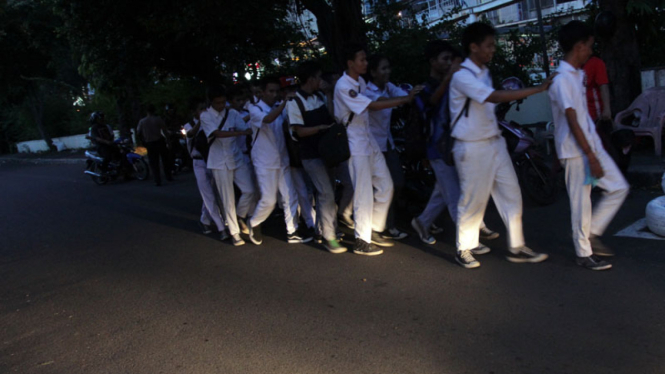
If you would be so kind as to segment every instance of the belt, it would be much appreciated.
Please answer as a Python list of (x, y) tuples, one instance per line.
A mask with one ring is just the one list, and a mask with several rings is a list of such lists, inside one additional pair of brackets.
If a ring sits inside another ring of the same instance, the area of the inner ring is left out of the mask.
[(203, 157), (201, 156), (196, 156), (192, 157), (194, 160), (203, 160)]

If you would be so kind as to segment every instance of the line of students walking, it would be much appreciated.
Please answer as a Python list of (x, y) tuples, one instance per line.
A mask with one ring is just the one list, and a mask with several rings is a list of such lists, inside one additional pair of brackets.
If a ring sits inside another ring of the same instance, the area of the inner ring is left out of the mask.
[[(345, 54), (347, 69), (333, 87), (321, 79), (322, 67), (314, 61), (303, 62), (298, 69), (299, 89), (280, 95), (280, 80), (265, 78), (246, 104), (243, 91), (236, 87), (227, 92), (221, 87), (211, 89), (208, 96), (209, 108), (198, 102), (194, 118), (187, 126), (189, 139), (193, 139), (200, 130), (211, 141), (206, 161), (194, 147), (190, 147), (200, 191), (204, 202), (201, 220), (206, 231), (213, 221), (225, 240), (229, 234), (234, 245), (246, 244), (239, 233), (245, 233), (255, 245), (263, 242), (261, 226), (278, 203), (282, 206), (288, 243), (306, 243), (316, 237), (331, 254), (347, 252), (339, 240), (338, 221), (354, 229), (354, 254), (377, 255), (408, 235), (395, 227), (395, 201), (405, 181), (390, 131), (391, 108), (410, 103), (416, 96), (427, 109), (431, 136), (427, 143), (427, 157), (436, 178), (436, 184), (425, 210), (410, 223), (424, 244), (434, 244), (433, 222), (446, 208), (456, 225), (456, 261), (465, 268), (477, 268), (481, 263), (474, 257), (491, 251), (479, 239), (494, 240), (500, 235), (485, 226), (483, 216), (491, 196), (507, 229), (509, 249), (506, 258), (513, 263), (538, 263), (549, 257), (526, 246), (522, 226), (522, 198), (514, 169), (494, 113), (495, 103), (516, 101), (549, 89), (556, 129), (555, 140), (559, 157), (566, 170), (566, 184), (571, 200), (572, 227), (578, 265), (594, 270), (609, 269), (611, 265), (595, 256), (614, 254), (599, 238), (626, 197), (628, 185), (600, 143), (586, 105), (581, 67), (591, 54), (593, 35), (581, 22), (574, 21), (561, 28), (560, 43), (564, 56), (557, 74), (547, 78), (541, 85), (514, 91), (493, 90), (488, 65), (495, 51), (495, 31), (491, 26), (475, 22), (464, 30), (462, 44), (467, 57), (464, 61), (448, 42), (437, 40), (426, 45), (425, 56), (430, 66), (430, 77), (424, 85), (415, 87), (408, 93), (389, 82), (390, 66), (386, 57), (374, 56), (368, 59), (363, 45), (348, 44)], [(329, 168), (319, 154), (320, 137), (335, 121), (346, 125), (350, 158), (336, 168)], [(353, 191), (352, 204), (337, 208), (333, 183), (335, 179), (346, 181), (345, 192)], [(590, 193), (594, 182), (607, 191), (592, 217)], [(302, 168), (293, 167), (286, 147), (290, 137), (297, 141)], [(452, 151), (454, 165), (446, 161), (440, 141), (448, 131), (455, 142)], [(305, 178), (311, 181), (314, 203), (306, 188)], [(216, 202), (213, 186), (221, 198), (221, 206)], [(308, 228), (299, 227), (301, 215)], [(236, 201), (235, 186), (240, 190), (240, 198)]]

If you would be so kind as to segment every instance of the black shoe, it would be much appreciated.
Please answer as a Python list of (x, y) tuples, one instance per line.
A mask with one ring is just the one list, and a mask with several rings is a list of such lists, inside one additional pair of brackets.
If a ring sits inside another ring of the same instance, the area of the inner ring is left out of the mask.
[(400, 240), (404, 239), (409, 236), (408, 235), (407, 233), (403, 232), (396, 228), (392, 228), (387, 230), (380, 234), (381, 238), (392, 240)]
[(256, 245), (261, 245), (263, 240), (263, 237), (261, 231), (261, 225), (258, 225), (254, 227), (249, 226), (249, 237), (250, 241)]
[(511, 248), (508, 255), (506, 257), (508, 261), (515, 263), (536, 263), (544, 261), (548, 258), (548, 254), (538, 253), (525, 246), (516, 248)]
[(435, 244), (436, 242), (435, 238), (429, 233), (427, 231), (422, 225), (416, 216), (411, 220), (411, 224), (414, 230), (415, 230), (422, 242), (431, 245)]
[(199, 221), (199, 226), (201, 229), (203, 234), (206, 235), (212, 233), (212, 228), (210, 225), (206, 225)]
[(480, 243), (479, 246), (471, 250), (472, 254), (475, 255), (482, 255), (490, 252), (491, 250), (490, 248)]
[(338, 222), (350, 229), (355, 229), (355, 224), (353, 220), (349, 218), (347, 218), (343, 216), (338, 216)]
[(318, 243), (320, 244), (323, 243), (324, 240), (322, 234), (315, 234), (314, 236), (314, 240)]
[(310, 236), (304, 233), (299, 233), (298, 231), (306, 231), (304, 230), (299, 230), (291, 234), (287, 234), (287, 242), (291, 244), (302, 243), (306, 243), (312, 241), (312, 236)]
[(225, 241), (231, 238), (231, 237), (227, 231), (228, 230), (224, 229), (220, 232), (220, 239), (221, 241)]
[(454, 259), (463, 267), (468, 269), (480, 267), (480, 263), (474, 258), (471, 250), (465, 250), (461, 251), (458, 251)]
[(591, 270), (606, 270), (612, 268), (611, 264), (605, 261), (600, 259), (595, 255), (592, 255), (588, 257), (579, 257), (575, 260), (578, 265)]
[(371, 256), (379, 255), (383, 253), (383, 251), (372, 244), (366, 242), (361, 239), (356, 238), (356, 240), (353, 251), (356, 254), (362, 255)]
[(381, 247), (393, 247), (395, 243), (391, 240), (383, 238), (379, 233), (373, 231), (371, 237), (371, 243)]
[(590, 238), (590, 243), (592, 248), (593, 254), (597, 256), (610, 257), (615, 255), (614, 251), (603, 243), (599, 237), (595, 236)]
[(241, 246), (245, 244), (245, 241), (241, 238), (239, 234), (236, 234), (232, 236), (231, 235), (232, 243), (235, 246)]
[(237, 217), (237, 222), (241, 233), (248, 235), (249, 233), (249, 229), (244, 219), (240, 217)]
[(479, 234), (479, 238), (483, 240), (492, 240), (497, 238), (501, 235), (498, 233), (493, 231), (486, 227), (482, 228), (481, 227)]

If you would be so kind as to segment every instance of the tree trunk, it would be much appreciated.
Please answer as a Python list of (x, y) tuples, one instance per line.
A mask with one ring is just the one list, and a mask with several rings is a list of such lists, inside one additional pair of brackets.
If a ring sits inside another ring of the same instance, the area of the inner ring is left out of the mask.
[(44, 124), (44, 120), (43, 116), (44, 110), (44, 99), (42, 93), (42, 88), (37, 86), (32, 88), (32, 92), (30, 96), (30, 107), (35, 123), (40, 134), (42, 138), (46, 143), (48, 148), (52, 151), (56, 149), (50, 136)]
[(612, 112), (617, 113), (629, 107), (631, 103), (641, 92), (641, 64), (635, 26), (628, 17), (626, 10), (628, 0), (599, 0), (600, 11), (610, 11), (616, 16), (616, 30), (613, 36), (608, 40), (604, 40), (601, 56), (607, 66), (610, 85)]
[(317, 20), (318, 34), (319, 41), (323, 44), (331, 58), (340, 70), (346, 69), (346, 62), (344, 58), (344, 44), (352, 42), (366, 43), (366, 39), (364, 21), (362, 14), (362, 0), (332, 0), (332, 6), (328, 4), (326, 0), (299, 0), (301, 5), (314, 14)]
[(124, 89), (117, 94), (116, 106), (118, 113), (118, 125), (121, 136), (130, 137), (131, 135), (131, 129), (136, 127), (141, 117), (141, 104), (137, 93), (138, 89), (129, 83)]

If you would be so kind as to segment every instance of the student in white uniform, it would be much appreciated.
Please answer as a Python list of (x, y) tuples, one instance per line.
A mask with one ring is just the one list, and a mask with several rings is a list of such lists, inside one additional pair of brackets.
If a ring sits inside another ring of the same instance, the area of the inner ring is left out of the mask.
[[(447, 208), (453, 222), (457, 221), (457, 207), (460, 195), (459, 179), (455, 166), (446, 165), (439, 149), (439, 142), (444, 134), (444, 127), (450, 125), (450, 119), (448, 107), (449, 87), (453, 74), (459, 70), (462, 56), (448, 42), (441, 40), (435, 40), (427, 44), (425, 51), (425, 57), (430, 66), (430, 76), (425, 84), (425, 88), (419, 94), (414, 105), (422, 106), (429, 114), (430, 127), (432, 133), (426, 147), (426, 154), (436, 179), (436, 184), (426, 207), (420, 216), (413, 218), (411, 225), (425, 244), (435, 244), (436, 240), (431, 234), (434, 220)], [(480, 238), (487, 240), (495, 239), (500, 235), (489, 229), (481, 221)], [(484, 254), (491, 250), (480, 242), (478, 247), (472, 250), (473, 254)]]
[[(549, 91), (555, 126), (554, 136), (557, 154), (565, 169), (565, 179), (570, 200), (573, 240), (577, 258), (577, 264), (590, 270), (607, 270), (613, 265), (601, 259), (595, 255), (613, 256), (613, 251), (602, 243), (600, 238), (625, 199), (629, 191), (629, 186), (616, 164), (605, 150), (597, 133), (595, 125), (588, 112), (585, 88), (585, 74), (582, 67), (592, 54), (594, 39), (592, 31), (586, 24), (580, 21), (572, 21), (562, 27), (559, 33), (559, 44), (565, 58), (559, 63), (558, 73)], [(603, 196), (592, 212), (591, 191), (595, 184), (604, 190)]]
[(419, 92), (419, 88), (414, 88), (409, 96), (373, 101), (366, 95), (366, 84), (361, 75), (367, 72), (366, 52), (363, 46), (358, 44), (351, 44), (346, 47), (345, 54), (347, 69), (335, 86), (334, 97), (334, 113), (337, 121), (348, 125), (347, 131), (351, 156), (349, 160), (349, 170), (354, 189), (353, 210), (356, 242), (354, 248), (354, 253), (364, 255), (377, 255), (384, 252), (374, 245), (386, 247), (394, 245), (392, 241), (382, 238), (378, 233), (384, 231), (393, 191), (392, 179), (379, 145), (371, 134), (369, 127), (369, 110), (380, 110), (406, 104)]
[(305, 243), (311, 241), (313, 237), (298, 232), (298, 202), (290, 171), (289, 158), (286, 149), (282, 124), (286, 115), (284, 111), (286, 101), (277, 102), (281, 83), (277, 78), (266, 78), (261, 83), (262, 97), (257, 103), (249, 107), (250, 115), (250, 121), (253, 131), (253, 145), (251, 151), (251, 156), (261, 194), (261, 197), (248, 224), (250, 233), (250, 241), (259, 246), (263, 240), (261, 225), (269, 216), (273, 210), (279, 196), (282, 203), (287, 232), (287, 243)]
[[(250, 129), (249, 123), (249, 112), (246, 108), (246, 104), (248, 101), (244, 88), (239, 85), (235, 85), (228, 90), (228, 101), (230, 107), (238, 112), (245, 123), (244, 126), (237, 129), (241, 131)], [(240, 148), (245, 158), (247, 163), (250, 163), (248, 144), (251, 140), (251, 135), (245, 135), (243, 136), (239, 136), (235, 138), (239, 148)]]
[[(244, 240), (240, 237), (240, 230), (238, 224), (238, 217), (244, 220), (255, 203), (255, 190), (250, 168), (243, 155), (235, 137), (251, 134), (251, 130), (237, 130), (244, 127), (244, 121), (236, 110), (227, 107), (227, 95), (224, 87), (214, 87), (209, 90), (210, 107), (201, 114), (201, 125), (207, 137), (212, 140), (207, 161), (207, 167), (212, 171), (218, 191), (222, 201), (225, 218), (234, 246), (239, 246), (245, 244)], [(236, 206), (234, 184), (241, 190), (241, 196)]]
[(298, 136), (298, 144), (304, 170), (311, 180), (316, 192), (316, 211), (317, 226), (321, 229), (323, 246), (331, 253), (342, 253), (348, 250), (337, 241), (335, 220), (337, 209), (335, 203), (335, 195), (331, 178), (332, 171), (328, 169), (321, 158), (318, 150), (321, 134), (335, 122), (326, 103), (326, 97), (319, 91), (322, 71), (320, 64), (314, 61), (305, 61), (298, 68), (298, 77), (301, 85), (294, 98), (287, 103), (287, 111), (291, 127)]
[(206, 109), (206, 104), (201, 100), (193, 101), (193, 115), (191, 120), (184, 125), (187, 141), (187, 147), (193, 162), (193, 170), (196, 178), (199, 191), (203, 200), (202, 212), (200, 223), (204, 234), (208, 234), (212, 231), (210, 225), (214, 223), (220, 235), (220, 240), (225, 240), (229, 238), (214, 189), (214, 181), (212, 171), (207, 168), (206, 161), (201, 153), (195, 147), (194, 138), (202, 131), (201, 127), (200, 116)]
[[(312, 184), (303, 168), (301, 164), (298, 166), (291, 165), (290, 170), (294, 188), (296, 192), (298, 203), (299, 222), (304, 221), (308, 230), (308, 235), (313, 236), (318, 236), (316, 225), (316, 213), (313, 207), (313, 202), (314, 198), (311, 186)], [(280, 81), (282, 89), (280, 95), (287, 103), (287, 108), (284, 110), (286, 115), (283, 124), (283, 129), (285, 140), (291, 140), (293, 145), (298, 149), (297, 137), (294, 133), (290, 125), (290, 119), (288, 115), (288, 101), (292, 101), (292, 99), (286, 99), (295, 97), (298, 88), (295, 77), (281, 77)], [(298, 158), (300, 158), (299, 149), (298, 152)]]
[[(400, 240), (409, 236), (397, 228), (395, 221), (395, 209), (405, 183), (405, 179), (399, 155), (395, 150), (395, 146), (391, 131), (391, 118), (393, 107), (369, 112), (369, 123), (370, 131), (384, 156), (392, 179), (394, 192), (386, 222), (386, 230), (380, 234), (384, 239)], [(389, 81), (391, 70), (390, 64), (387, 58), (381, 55), (373, 55), (368, 60), (367, 89), (365, 94), (374, 101), (407, 96), (407, 92)]]
[(455, 73), (450, 85), (450, 118), (456, 119), (463, 113), (452, 129), (452, 137), (456, 139), (453, 151), (454, 159), (460, 181), (461, 195), (458, 204), (457, 235), (457, 250), (456, 261), (465, 268), (476, 268), (481, 265), (473, 256), (472, 250), (478, 247), (480, 227), (488, 201), (491, 195), (508, 232), (509, 250), (507, 259), (512, 262), (521, 263), (528, 262), (532, 263), (547, 260), (547, 255), (534, 252), (525, 245), (522, 227), (522, 201), (520, 189), (512, 162), (507, 150), (505, 139), (501, 136), (494, 111), (496, 103), (518, 100), (546, 90), (551, 82), (551, 76), (542, 85), (513, 91), (495, 91), (492, 87), (491, 77), (487, 65), (491, 60), (495, 51), (495, 30), (489, 25), (482, 23), (473, 23), (464, 30), (462, 44), (468, 57), (461, 65), (461, 69)]

